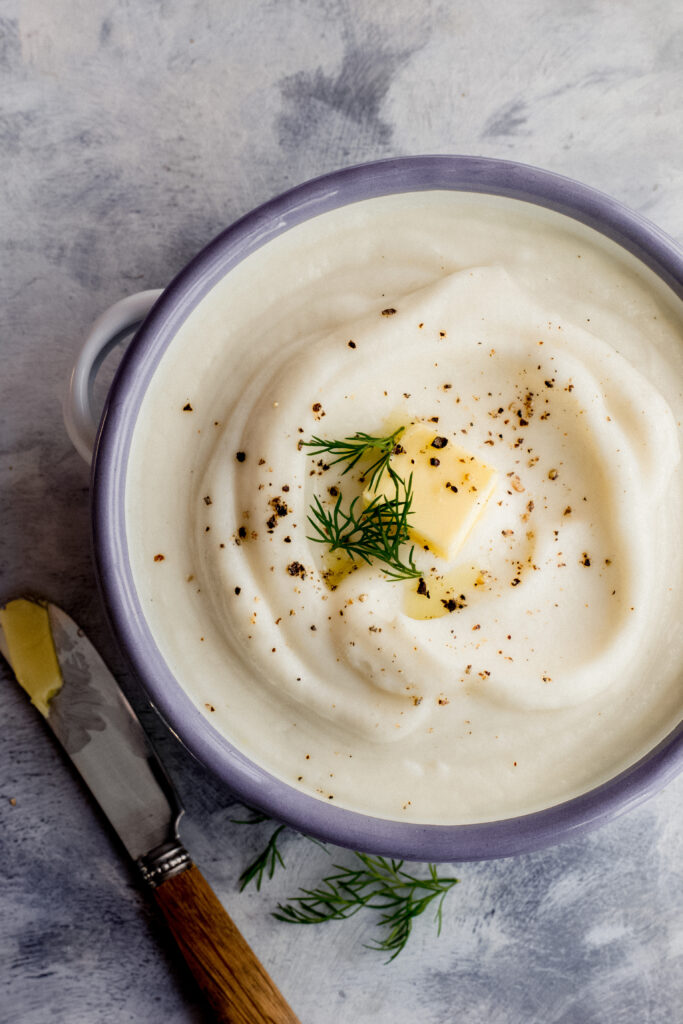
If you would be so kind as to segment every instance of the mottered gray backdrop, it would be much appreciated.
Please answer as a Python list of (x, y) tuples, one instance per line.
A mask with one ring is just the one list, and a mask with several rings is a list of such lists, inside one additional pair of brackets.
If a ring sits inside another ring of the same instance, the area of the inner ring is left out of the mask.
[[(273, 194), (323, 172), (365, 160), (405, 154), (458, 152), (515, 159), (562, 172), (614, 195), (683, 240), (683, 169), (680, 121), (683, 57), (683, 22), (677, 1), (431, 0), (0, 0), (0, 158), (3, 198), (0, 208), (0, 598), (31, 590), (57, 601), (78, 619), (105, 655), (152, 735), (187, 807), (183, 839), (304, 1024), (459, 1022), (466, 1024), (672, 1024), (683, 1019), (682, 778), (640, 808), (584, 838), (516, 860), (453, 866), (461, 882), (446, 901), (442, 937), (422, 918), (406, 950), (390, 967), (362, 945), (374, 936), (371, 917), (301, 929), (275, 922), (269, 912), (300, 885), (314, 884), (344, 852), (329, 853), (290, 833), (281, 844), (287, 866), (261, 891), (238, 892), (237, 876), (269, 836), (269, 828), (232, 825), (237, 810), (229, 793), (185, 752), (149, 709), (108, 633), (95, 587), (89, 542), (88, 469), (71, 448), (62, 426), (60, 404), (71, 362), (88, 325), (112, 301), (142, 288), (161, 287), (220, 229)], [(206, 1012), (106, 824), (3, 662), (0, 666), (0, 1021), (4, 1024), (197, 1023)]]

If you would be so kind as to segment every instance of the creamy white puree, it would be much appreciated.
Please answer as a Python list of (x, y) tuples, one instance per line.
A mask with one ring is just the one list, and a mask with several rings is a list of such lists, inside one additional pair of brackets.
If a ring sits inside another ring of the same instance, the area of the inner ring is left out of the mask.
[[(135, 584), (152, 632), (173, 672), (209, 719), (247, 755), (292, 785), (336, 804), (382, 817), (425, 822), (465, 823), (508, 817), (566, 800), (616, 774), (650, 749), (680, 720), (680, 486), (678, 432), (681, 415), (681, 305), (654, 276), (620, 248), (567, 218), (513, 201), (435, 192), (389, 197), (352, 205), (292, 229), (243, 262), (215, 287), (183, 325), (153, 377), (134, 436), (127, 481), (127, 527)], [(426, 620), (412, 617), (425, 599), (407, 593), (416, 583), (388, 583), (378, 568), (363, 566), (329, 587), (325, 549), (311, 542), (306, 518), (312, 497), (336, 486), (351, 498), (361, 484), (321, 467), (298, 444), (304, 439), (380, 432), (438, 416), (438, 431), (498, 470), (499, 484), (482, 517), (452, 566), (421, 550), (414, 553), (431, 593), (433, 613), (445, 612), (439, 595), (465, 592), (465, 607)]]

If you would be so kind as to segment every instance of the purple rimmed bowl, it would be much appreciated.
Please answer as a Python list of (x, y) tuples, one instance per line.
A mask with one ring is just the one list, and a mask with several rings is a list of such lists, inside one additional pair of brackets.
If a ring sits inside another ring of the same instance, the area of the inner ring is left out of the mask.
[(679, 297), (683, 298), (683, 256), (675, 243), (655, 226), (607, 196), (564, 177), (509, 161), (460, 156), (424, 156), (389, 160), (352, 167), (312, 180), (266, 203), (225, 230), (185, 267), (157, 300), (124, 357), (109, 394), (96, 442), (92, 479), (93, 536), (97, 574), (110, 622), (122, 647), (155, 707), (189, 750), (241, 799), (303, 832), (346, 847), (413, 860), (450, 861), (504, 857), (538, 849), (590, 829), (631, 808), (661, 788), (683, 768), (683, 722), (643, 758), (611, 780), (578, 797), (545, 810), (513, 818), (472, 825), (425, 825), (380, 819), (336, 807), (292, 788), (245, 757), (203, 716), (167, 666), (148, 628), (132, 579), (125, 528), (125, 494), (127, 461), (137, 414), (154, 371), (177, 330), (212, 287), (237, 264), (278, 235), (310, 218), (357, 201), (391, 194), (441, 189), (503, 196), (548, 208), (590, 226), (628, 250), (656, 273)]

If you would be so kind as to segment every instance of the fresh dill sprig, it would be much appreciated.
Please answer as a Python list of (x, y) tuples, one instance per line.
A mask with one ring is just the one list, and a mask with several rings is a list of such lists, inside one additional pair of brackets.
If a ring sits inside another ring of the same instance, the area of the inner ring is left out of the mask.
[(313, 500), (308, 520), (317, 535), (307, 538), (311, 541), (328, 544), (331, 551), (342, 549), (353, 559), (357, 557), (369, 564), (374, 560), (381, 562), (384, 573), (391, 580), (418, 578), (421, 574), (413, 560), (414, 546), (409, 551), (406, 560), (401, 556), (400, 546), (409, 540), (408, 519), (412, 502), (412, 474), (406, 483), (392, 471), (392, 476), (395, 492), (392, 499), (380, 494), (358, 512), (360, 495), (352, 501), (347, 511), (342, 508), (343, 494), (339, 494), (334, 506), (330, 509), (324, 507), (317, 495)]
[[(271, 881), (278, 866), (286, 868), (285, 862), (278, 846), (278, 838), (280, 834), (288, 826), (280, 825), (272, 834), (265, 847), (244, 870), (240, 876), (240, 891), (243, 891), (250, 882), (254, 881), (259, 891), (265, 875)], [(262, 812), (249, 807), (250, 817), (246, 819), (229, 819), (236, 824), (256, 825), (274, 820)], [(325, 849), (325, 844), (314, 837), (303, 835), (307, 840)]]
[(342, 475), (344, 475), (354, 468), (361, 459), (376, 456), (374, 462), (362, 472), (360, 480), (368, 483), (368, 489), (376, 493), (381, 478), (385, 470), (393, 477), (397, 477), (390, 465), (390, 459), (397, 445), (397, 439), (406, 428), (402, 425), (390, 435), (383, 437), (377, 437), (361, 432), (341, 440), (326, 440), (315, 436), (309, 441), (301, 442), (302, 447), (312, 448), (308, 455), (330, 455), (337, 456), (327, 463), (330, 467), (344, 461), (348, 463)]
[[(258, 891), (261, 887), (266, 875), (268, 879), (272, 879), (278, 866), (285, 868), (285, 863), (278, 846), (277, 841), (280, 834), (287, 826), (279, 825), (272, 834), (265, 847), (258, 855), (245, 869), (240, 876), (240, 891), (244, 890), (249, 883), (254, 880)], [(257, 821), (243, 821), (239, 824), (255, 824)], [(262, 816), (261, 821), (269, 820), (266, 816)]]
[(389, 860), (356, 852), (355, 856), (360, 863), (360, 867), (335, 866), (338, 872), (325, 878), (317, 888), (299, 890), (303, 895), (292, 898), (285, 904), (280, 904), (273, 916), (283, 922), (301, 924), (317, 924), (331, 920), (348, 919), (364, 907), (382, 911), (378, 925), (387, 930), (382, 938), (370, 944), (367, 948), (389, 953), (388, 964), (404, 949), (411, 933), (414, 920), (437, 899), (436, 915), (437, 935), (441, 933), (443, 904), (446, 895), (459, 879), (439, 877), (435, 864), (429, 864), (429, 877), (419, 878), (403, 870), (403, 861)]
[[(365, 907), (382, 911), (378, 925), (388, 930), (380, 940), (368, 944), (367, 948), (390, 953), (389, 963), (403, 950), (410, 936), (414, 919), (424, 913), (434, 900), (438, 900), (435, 917), (437, 934), (441, 934), (443, 902), (448, 892), (459, 880), (455, 878), (439, 877), (435, 864), (427, 864), (428, 878), (419, 878), (403, 870), (403, 861), (389, 860), (356, 852), (354, 856), (361, 866), (346, 867), (334, 864), (335, 873), (325, 877), (316, 889), (300, 889), (302, 895), (291, 898), (284, 904), (280, 904), (272, 916), (283, 922), (297, 924), (316, 924), (349, 918)], [(287, 826), (279, 824), (271, 835), (265, 847), (240, 875), (240, 892), (254, 880), (258, 891), (265, 879), (272, 879), (278, 867), (287, 868), (278, 846), (278, 837)], [(248, 807), (249, 818), (232, 820), (238, 824), (259, 824), (272, 820), (267, 815)], [(325, 848), (324, 844), (309, 835), (303, 837)]]

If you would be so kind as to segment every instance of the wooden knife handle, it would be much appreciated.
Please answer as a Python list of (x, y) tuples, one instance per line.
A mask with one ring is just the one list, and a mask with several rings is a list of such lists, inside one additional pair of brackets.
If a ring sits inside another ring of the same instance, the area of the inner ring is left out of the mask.
[(168, 878), (154, 889), (155, 898), (185, 959), (221, 1024), (300, 1024), (297, 1018), (225, 910), (197, 867), (193, 865), (180, 873)]

